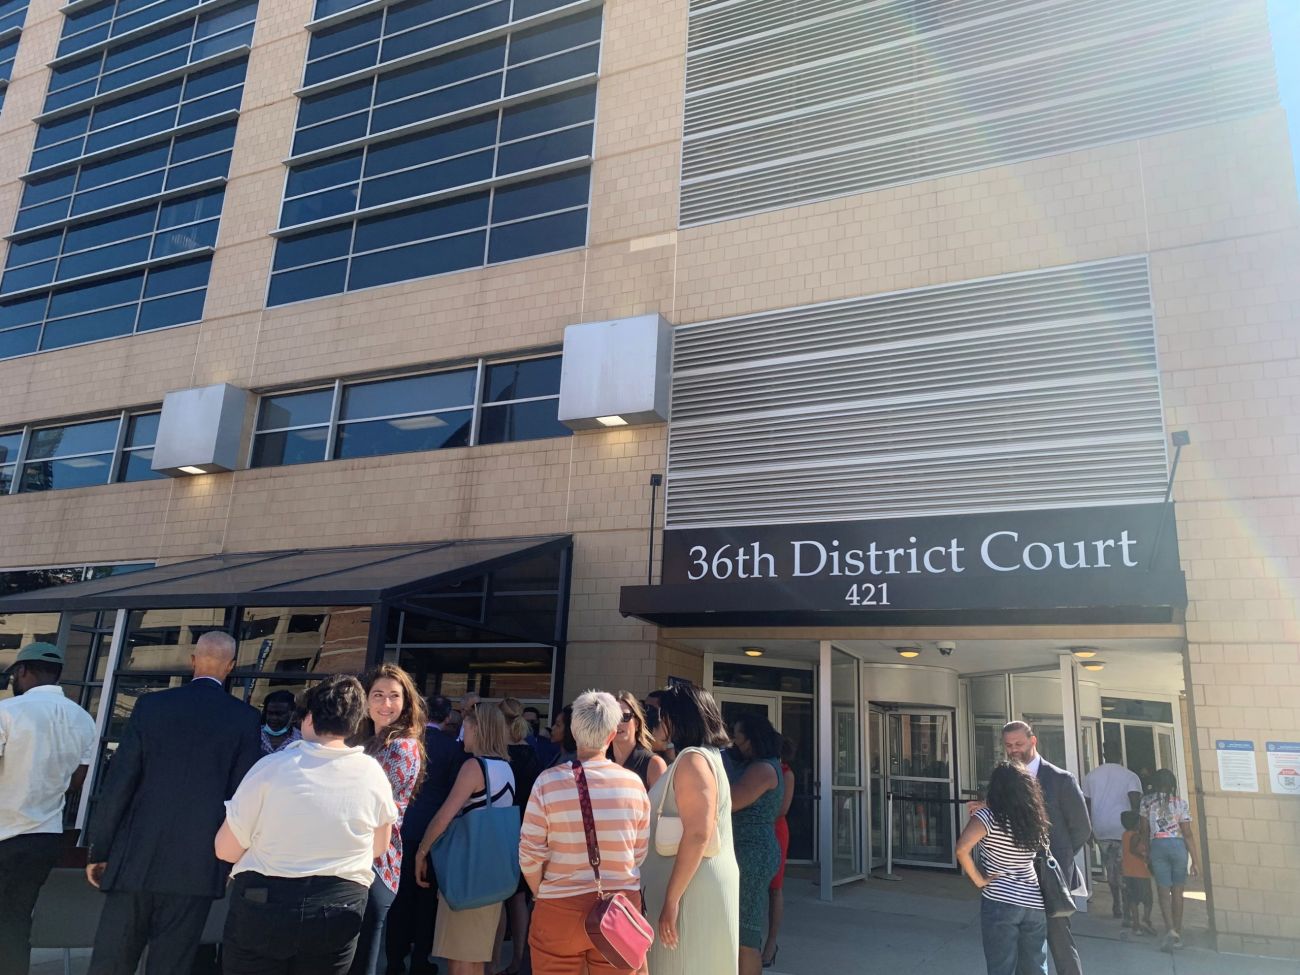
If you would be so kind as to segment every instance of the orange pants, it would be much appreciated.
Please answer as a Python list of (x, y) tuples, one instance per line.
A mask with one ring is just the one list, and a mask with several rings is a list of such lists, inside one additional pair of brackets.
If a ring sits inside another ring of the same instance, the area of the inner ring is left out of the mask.
[(611, 966), (593, 945), (585, 929), (585, 917), (596, 901), (596, 893), (592, 893), (573, 897), (536, 900), (529, 933), (529, 942), (533, 975), (581, 975), (585, 972), (596, 973), (628, 973), (633, 970)]

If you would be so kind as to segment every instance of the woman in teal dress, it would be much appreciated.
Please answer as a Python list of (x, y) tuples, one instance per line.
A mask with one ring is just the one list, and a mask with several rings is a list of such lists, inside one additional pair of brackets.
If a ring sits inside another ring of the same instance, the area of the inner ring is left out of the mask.
[(780, 851), (774, 827), (784, 798), (780, 763), (781, 737), (767, 718), (759, 715), (745, 715), (735, 721), (732, 737), (737, 751), (746, 764), (732, 783), (732, 811), (733, 840), (740, 873), (740, 924), (739, 975), (760, 975), (762, 968), (761, 952), (767, 927), (770, 884), (780, 865)]

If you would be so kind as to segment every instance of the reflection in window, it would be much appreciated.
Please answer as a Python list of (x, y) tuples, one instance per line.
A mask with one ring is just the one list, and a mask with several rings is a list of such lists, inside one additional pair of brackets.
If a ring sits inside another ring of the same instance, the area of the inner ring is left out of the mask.
[(240, 687), (250, 691), (256, 682), (254, 675), (358, 673), (364, 669), (371, 613), (370, 607), (332, 607), (312, 608), (294, 607), (290, 608), (250, 608), (243, 610), (239, 626), (236, 671), (231, 677), (237, 694)]
[(128, 630), (120, 667), (123, 671), (175, 671), (182, 674), (189, 674), (194, 643), (206, 632), (227, 629), (226, 610), (220, 608), (134, 610), (129, 614)]

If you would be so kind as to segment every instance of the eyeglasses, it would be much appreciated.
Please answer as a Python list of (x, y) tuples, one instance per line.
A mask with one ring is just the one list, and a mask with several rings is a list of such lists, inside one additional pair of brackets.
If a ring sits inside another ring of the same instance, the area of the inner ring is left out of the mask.
[(630, 712), (625, 712), (621, 714), (621, 719), (620, 723), (626, 723), (631, 722), (634, 718), (634, 714)]

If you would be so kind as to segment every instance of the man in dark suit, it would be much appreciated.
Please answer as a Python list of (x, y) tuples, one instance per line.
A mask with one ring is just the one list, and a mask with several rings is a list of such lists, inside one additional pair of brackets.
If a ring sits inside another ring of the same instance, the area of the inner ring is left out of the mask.
[(437, 899), (437, 887), (420, 888), (415, 881), (415, 853), (429, 824), (445, 801), (466, 757), (461, 743), (442, 729), (452, 709), (450, 701), (441, 695), (427, 699), (429, 719), (425, 735), (427, 762), (426, 776), (420, 791), (410, 802), (403, 821), (401, 834), (404, 852), (397, 894), (389, 910), (386, 933), (387, 975), (399, 975), (406, 971), (404, 960), (409, 951), (411, 958), (410, 975), (436, 975), (438, 966), (428, 961), (432, 946)]
[[(1092, 834), (1086, 802), (1075, 776), (1043, 759), (1037, 752), (1037, 740), (1030, 725), (1022, 721), (1013, 721), (1004, 726), (1002, 734), (1007, 759), (1023, 764), (1038, 780), (1042, 790), (1050, 826), (1049, 844), (1052, 854), (1068, 878), (1072, 891), (1084, 888), (1084, 879), (1078, 870), (1075, 858)], [(1067, 918), (1048, 918), (1048, 944), (1058, 975), (1082, 975), (1080, 959)]]
[(191, 656), (194, 680), (184, 686), (145, 695), (136, 704), (110, 766), (87, 831), (89, 882), (107, 892), (89, 970), (90, 975), (132, 975), (147, 944), (147, 975), (190, 973), (211, 903), (224, 893), (229, 867), (214, 855), (214, 838), (225, 817), (224, 803), (260, 756), (259, 712), (227, 694), (223, 684), (235, 663), (236, 643), (230, 635), (213, 631), (200, 637)]

